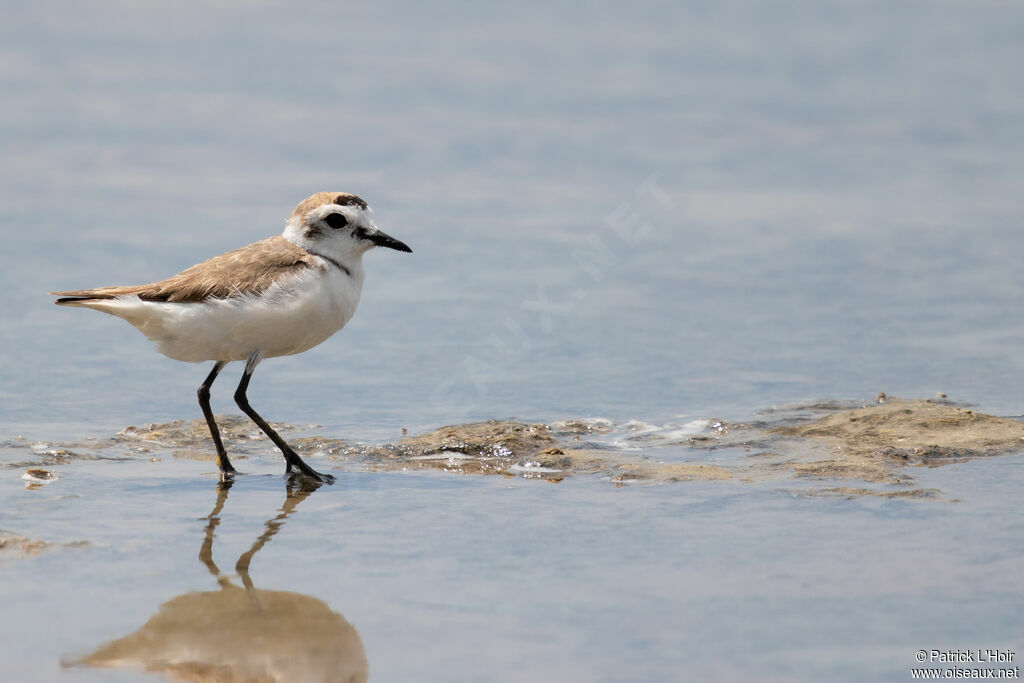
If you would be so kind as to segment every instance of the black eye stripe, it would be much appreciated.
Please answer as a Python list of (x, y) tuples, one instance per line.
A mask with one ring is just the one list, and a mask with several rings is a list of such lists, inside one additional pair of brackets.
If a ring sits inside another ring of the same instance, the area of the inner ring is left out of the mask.
[(326, 224), (335, 229), (342, 229), (348, 225), (348, 219), (343, 215), (338, 213), (334, 213), (327, 216), (323, 219)]

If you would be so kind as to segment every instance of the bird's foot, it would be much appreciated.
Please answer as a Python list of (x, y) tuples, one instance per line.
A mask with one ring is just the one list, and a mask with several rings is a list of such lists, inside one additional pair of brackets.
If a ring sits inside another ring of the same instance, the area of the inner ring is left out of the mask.
[(220, 480), (223, 482), (229, 482), (233, 481), (237, 477), (245, 474), (236, 470), (232, 467), (232, 468), (228, 470), (220, 469)]
[(306, 469), (299, 474), (310, 478), (322, 484), (331, 484), (335, 483), (336, 479), (333, 475), (325, 473), (321, 473), (307, 467)]
[(335, 483), (336, 479), (333, 475), (317, 472), (307, 467), (305, 471), (286, 471), (286, 476), (289, 483), (299, 484), (304, 488), (311, 485), (313, 490), (324, 484), (331, 484)]
[(318, 472), (309, 467), (296, 452), (287, 446), (281, 449), (285, 457), (286, 465), (285, 474), (290, 477), (295, 476), (304, 476), (323, 484), (333, 484), (336, 480), (333, 475)]

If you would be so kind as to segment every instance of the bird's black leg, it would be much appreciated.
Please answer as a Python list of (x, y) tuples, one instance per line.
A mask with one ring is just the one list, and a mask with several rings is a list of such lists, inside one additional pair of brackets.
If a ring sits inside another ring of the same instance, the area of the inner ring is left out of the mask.
[(333, 483), (334, 476), (319, 473), (309, 467), (250, 405), (247, 398), (246, 393), (251, 376), (261, 359), (260, 355), (255, 353), (249, 356), (242, 378), (234, 395), (237, 405), (249, 416), (283, 453), (287, 463), (286, 472), (290, 472), (292, 467), (296, 468), (299, 472), (320, 482)]
[(198, 400), (212, 436), (217, 453), (217, 461), (222, 474), (226, 476), (234, 474), (236, 471), (229, 460), (210, 406), (210, 388), (220, 372), (228, 362), (219, 360), (198, 390)]

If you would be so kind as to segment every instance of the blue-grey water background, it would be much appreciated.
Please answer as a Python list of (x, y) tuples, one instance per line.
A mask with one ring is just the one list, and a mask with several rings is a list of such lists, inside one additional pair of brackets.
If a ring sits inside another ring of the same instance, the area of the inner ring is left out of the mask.
[[(194, 391), (208, 369), (161, 358), (141, 335), (113, 317), (52, 307), (47, 290), (145, 282), (170, 275), (200, 259), (279, 232), (293, 205), (314, 190), (350, 190), (370, 201), (380, 227), (413, 246), (414, 254), (371, 252), (361, 309), (345, 330), (315, 350), (260, 366), (249, 394), (271, 420), (320, 424), (320, 433), (370, 442), (472, 419), (599, 417), (660, 423), (706, 417), (746, 420), (768, 406), (831, 398), (948, 395), (1000, 416), (1024, 413), (1021, 316), (1024, 197), (1024, 9), (1012, 2), (735, 2), (531, 3), (500, 7), (464, 2), (341, 5), (313, 3), (4, 3), (0, 35), (0, 229), (3, 235), (0, 439), (56, 440), (109, 435), (128, 425), (198, 417)], [(768, 488), (714, 483), (614, 489), (606, 482), (538, 483), (422, 475), (366, 474), (305, 504), (274, 552), (309, 552), (283, 539), (338, 536), (348, 551), (325, 543), (310, 557), (277, 563), (278, 586), (321, 584), (346, 567), (346, 588), (318, 593), (361, 630), (375, 680), (408, 680), (419, 660), (424, 679), (538, 678), (563, 679), (806, 678), (862, 679), (865, 673), (907, 674), (916, 648), (1024, 645), (1019, 618), (1022, 568), (1018, 460), (1013, 458), (925, 472), (921, 477), (961, 499), (961, 504), (797, 500)], [(11, 664), (17, 651), (64, 653), (128, 631), (165, 599), (202, 583), (191, 536), (169, 551), (196, 574), (172, 582), (94, 548), (80, 576), (67, 552), (19, 563), (4, 597), (23, 608), (0, 619), (36, 624), (0, 644), (1, 664), (30, 679), (33, 665)], [(170, 540), (212, 505), (213, 484), (148, 467), (166, 487), (124, 484), (139, 509), (179, 510), (147, 532)], [(46, 507), (16, 482), (5, 484), (3, 528), (32, 535), (95, 539), (68, 519), (46, 521)], [(137, 570), (146, 578), (128, 590), (137, 613), (86, 626), (118, 577)], [(214, 409), (229, 414), (237, 364), (214, 386)], [(55, 632), (50, 606), (79, 591), (82, 596)], [(304, 512), (351, 505), (337, 527)], [(253, 516), (256, 530), (279, 502), (276, 491)], [(944, 577), (909, 588), (925, 564)], [(448, 522), (415, 531), (420, 520), (441, 513)]]

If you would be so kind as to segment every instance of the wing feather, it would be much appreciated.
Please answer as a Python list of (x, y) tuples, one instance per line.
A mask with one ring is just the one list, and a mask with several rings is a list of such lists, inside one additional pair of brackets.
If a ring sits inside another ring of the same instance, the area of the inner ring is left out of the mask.
[(191, 267), (172, 277), (151, 284), (50, 292), (58, 297), (56, 304), (71, 304), (87, 300), (100, 300), (135, 295), (146, 301), (193, 303), (213, 298), (221, 299), (246, 294), (260, 294), (280, 278), (299, 269), (321, 267), (310, 253), (278, 235), (214, 257)]

